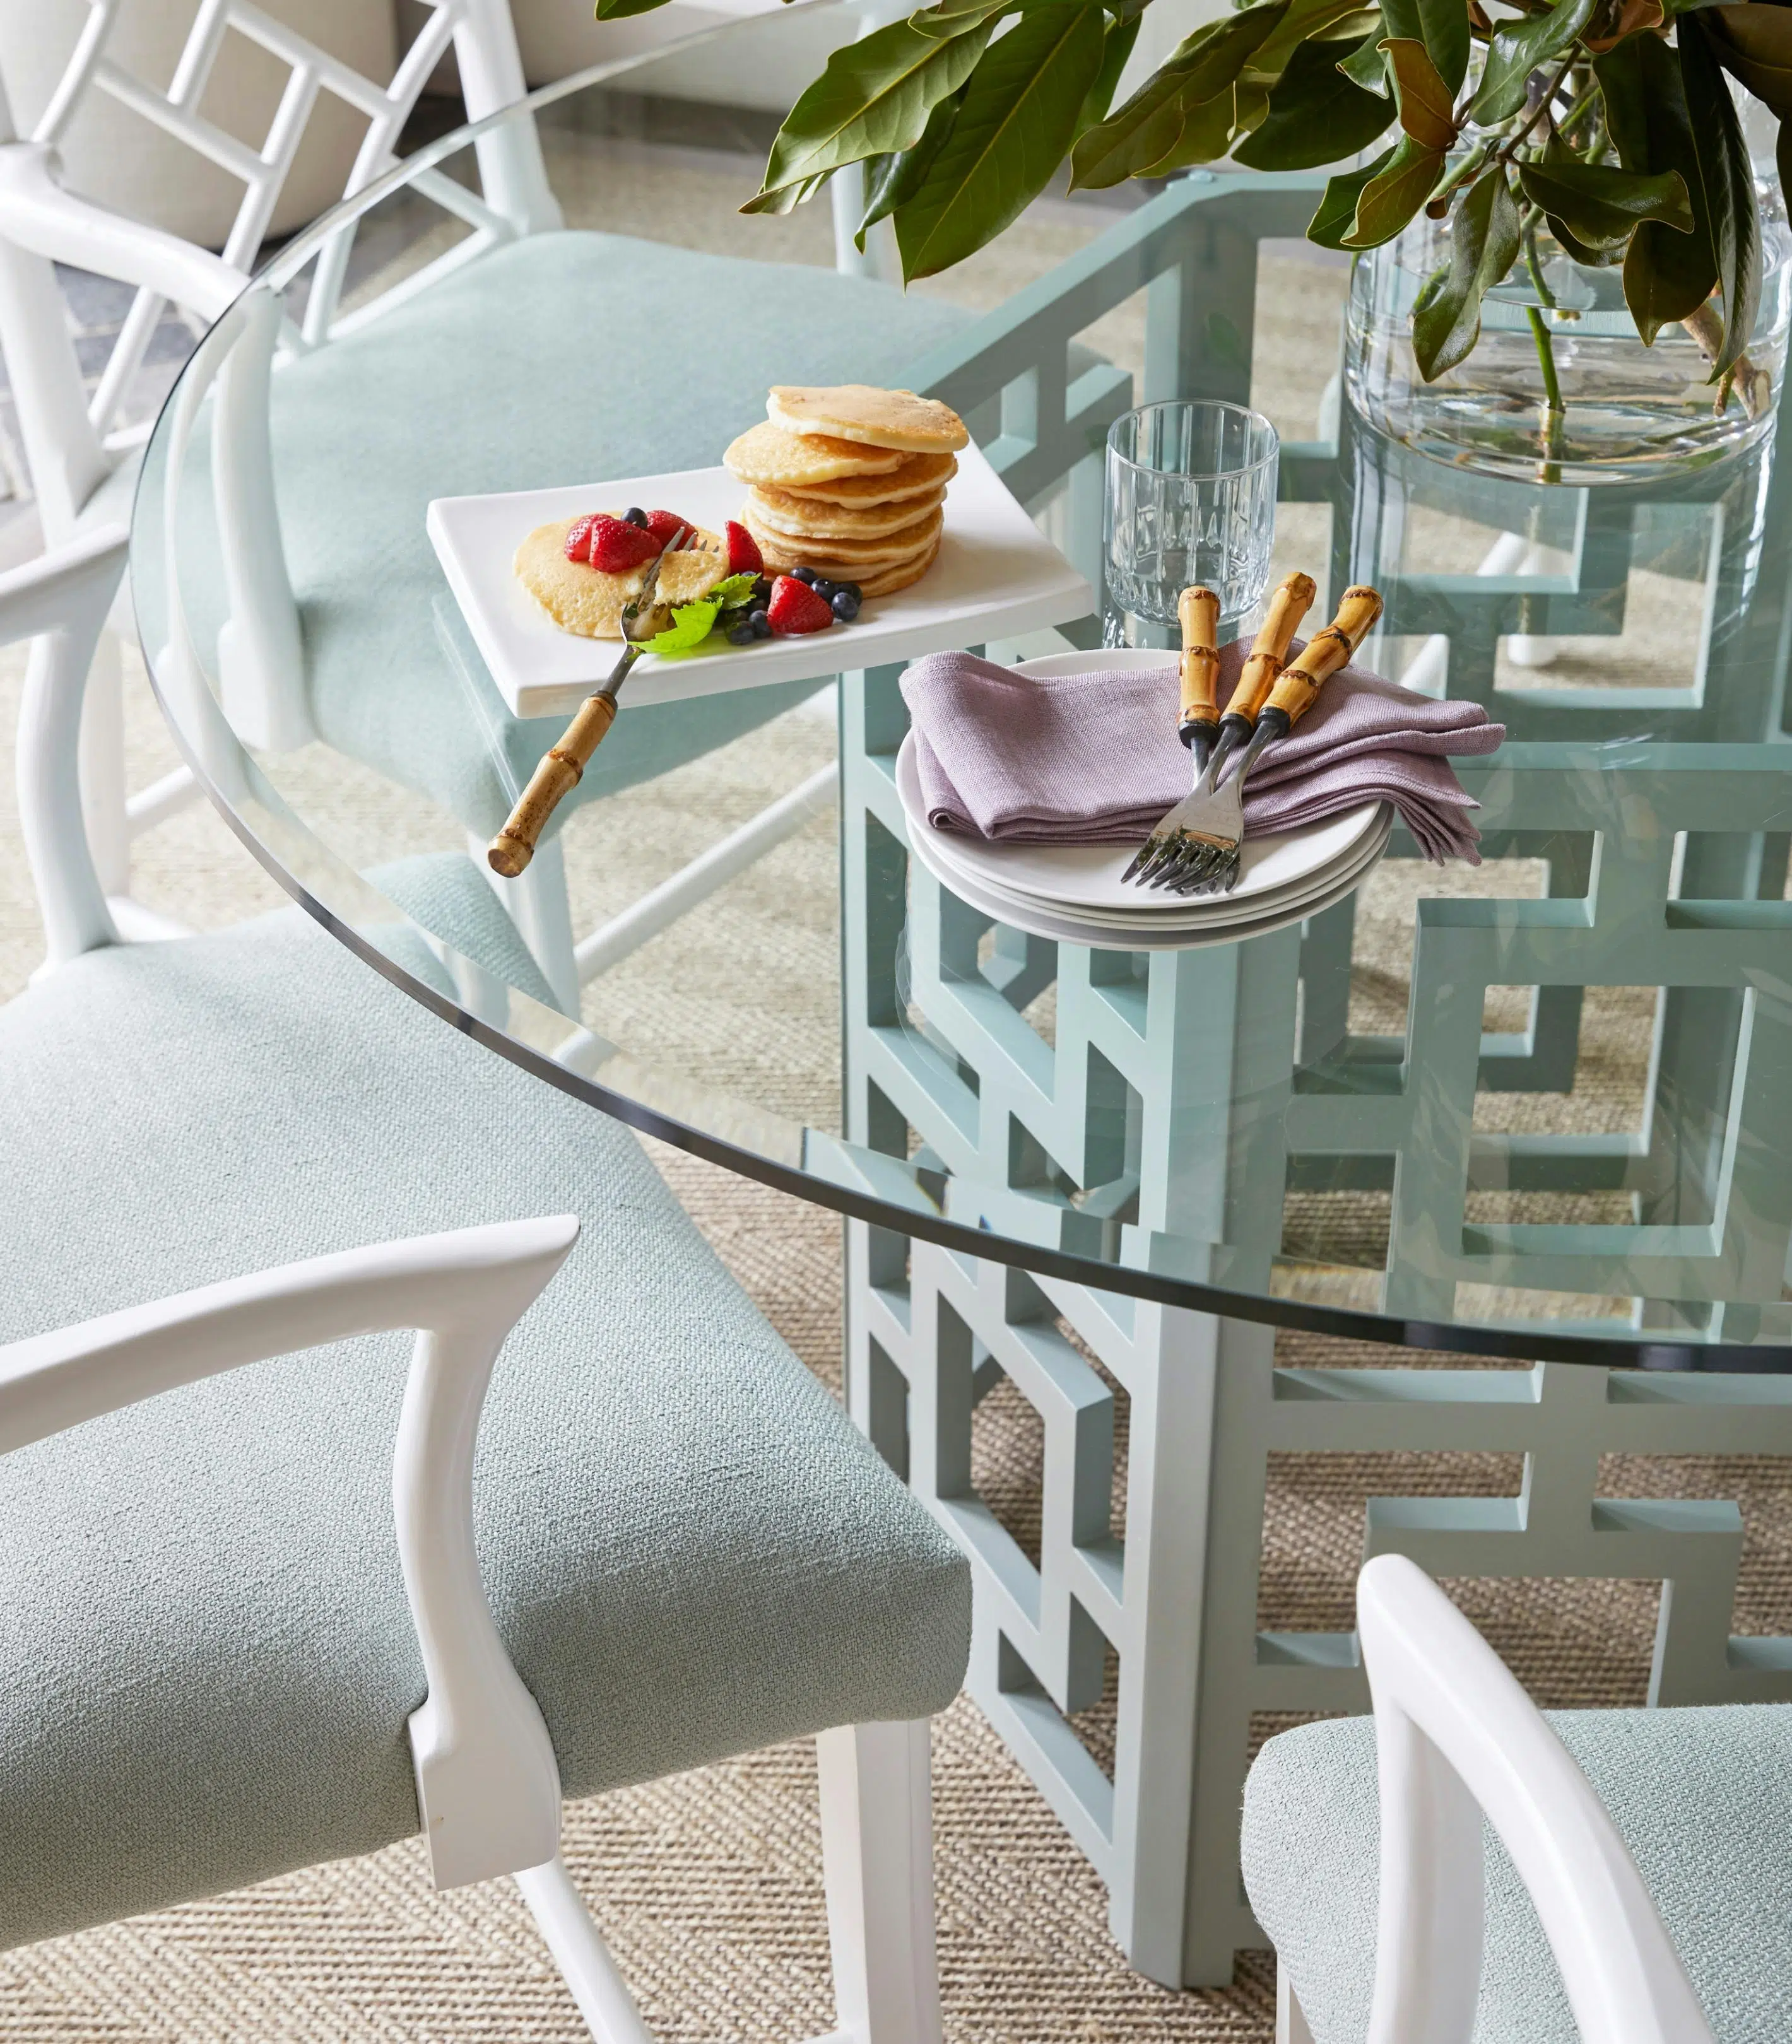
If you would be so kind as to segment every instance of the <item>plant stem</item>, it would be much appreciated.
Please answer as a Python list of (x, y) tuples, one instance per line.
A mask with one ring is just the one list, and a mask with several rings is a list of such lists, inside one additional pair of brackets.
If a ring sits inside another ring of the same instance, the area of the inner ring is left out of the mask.
[(1534, 289), (1544, 307), (1554, 310), (1558, 302), (1543, 273), (1536, 244), (1536, 226), (1541, 213), (1532, 208), (1525, 216), (1522, 229), (1523, 245), (1526, 263)]
[(1539, 481), (1548, 484), (1560, 480), (1558, 459), (1563, 408), (1550, 330), (1542, 310), (1535, 305), (1526, 308), (1539, 359), (1545, 394), (1543, 430), (1544, 459), (1539, 465)]
[(1499, 150), (1499, 160), (1508, 163), (1513, 160), (1517, 149), (1525, 143), (1546, 113), (1568, 74), (1580, 60), (1578, 51), (1571, 50), (1543, 93), (1538, 104), (1521, 129), (1507, 140)]
[(1477, 175), (1493, 152), (1494, 145), (1490, 140), (1477, 144), (1434, 190), (1425, 209), (1432, 218), (1442, 218), (1448, 210), (1448, 200), (1456, 190)]

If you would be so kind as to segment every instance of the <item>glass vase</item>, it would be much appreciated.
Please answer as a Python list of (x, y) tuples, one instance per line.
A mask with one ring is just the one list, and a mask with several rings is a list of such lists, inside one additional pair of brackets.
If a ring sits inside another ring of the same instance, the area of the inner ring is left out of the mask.
[[(1411, 344), (1411, 312), (1422, 286), (1450, 256), (1451, 224), (1421, 217), (1393, 241), (1356, 259), (1346, 317), (1345, 385), (1356, 413), (1396, 441), (1462, 469), (1527, 481), (1576, 484), (1650, 481), (1709, 464), (1760, 440), (1771, 428), (1780, 394), (1792, 305), (1786, 206), (1776, 178), (1758, 179), (1764, 267), (1759, 309), (1747, 352), (1721, 409), (1699, 342), (1679, 323), (1663, 327), (1652, 347), (1644, 346), (1624, 301), (1621, 268), (1579, 263), (1540, 227), (1534, 270), (1522, 255), (1507, 279), (1483, 301), (1481, 340), (1464, 363), (1429, 384), (1421, 378)], [(1548, 405), (1545, 351), (1559, 393), (1559, 409)]]

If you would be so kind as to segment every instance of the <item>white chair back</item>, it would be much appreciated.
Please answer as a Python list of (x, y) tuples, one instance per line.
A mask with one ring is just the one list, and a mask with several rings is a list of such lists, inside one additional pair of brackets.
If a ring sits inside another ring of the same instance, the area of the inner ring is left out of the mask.
[[(125, 9), (150, 0), (88, 0), (89, 14), (66, 69), (29, 136), (21, 137), (0, 100), (0, 234), (11, 247), (0, 267), (0, 331), (48, 538), (62, 538), (113, 462), (140, 432), (113, 434), (119, 406), (170, 301), (209, 320), (247, 279), (320, 94), (330, 94), (366, 117), (368, 128), (348, 175), (344, 197), (360, 190), (395, 162), (398, 137), (427, 80), (452, 43), (469, 115), (477, 120), (525, 96), (524, 79), (507, 0), (430, 0), (425, 24), (388, 83), (368, 79), (248, 0), (201, 0), (184, 48), (165, 90), (137, 77), (109, 52)], [(243, 183), (243, 198), (219, 258), (61, 191), (56, 147), (89, 95), (104, 93)], [(469, 221), (479, 244), (559, 224), (532, 124), (508, 122), (479, 144), (480, 194), (445, 177), (431, 181), (429, 194)], [(221, 45), (233, 30), (287, 66), (287, 79), (260, 147), (238, 140), (199, 110)], [(47, 267), (59, 260), (140, 286), (90, 401)], [(348, 229), (320, 255), (306, 312), (305, 341), (326, 340), (333, 325), (353, 237)]]

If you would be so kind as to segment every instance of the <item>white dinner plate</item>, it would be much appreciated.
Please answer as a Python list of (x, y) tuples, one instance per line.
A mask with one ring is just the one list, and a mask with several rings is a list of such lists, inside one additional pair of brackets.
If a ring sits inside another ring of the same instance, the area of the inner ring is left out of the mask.
[[(702, 697), (718, 691), (808, 680), (1045, 628), (1086, 616), (1094, 605), (1089, 585), (1042, 534), (975, 443), (958, 453), (959, 471), (947, 488), (940, 551), (928, 572), (907, 590), (867, 600), (853, 624), (739, 648), (721, 641), (700, 652), (668, 659), (648, 654), (637, 662), (620, 697), (621, 709)], [(569, 714), (606, 678), (621, 649), (618, 642), (590, 640), (561, 631), (516, 580), (511, 563), (518, 544), (536, 526), (595, 508), (666, 507), (717, 532), (739, 515), (747, 489), (723, 467), (665, 474), (432, 501), (426, 527), (450, 587), (494, 680), (513, 713), (522, 718)]]
[(1392, 805), (1380, 805), (1383, 816), (1355, 863), (1342, 873), (1323, 880), (1317, 893), (1237, 920), (1221, 912), (1211, 912), (1194, 924), (1156, 916), (1125, 927), (1068, 912), (1055, 912), (1036, 899), (999, 892), (944, 864), (938, 856), (944, 836), (924, 824), (910, 826), (910, 846), (921, 863), (955, 895), (1008, 926), (1056, 941), (1108, 950), (1186, 949), (1239, 942), (1302, 921), (1334, 905), (1352, 893), (1378, 863), (1392, 831)]

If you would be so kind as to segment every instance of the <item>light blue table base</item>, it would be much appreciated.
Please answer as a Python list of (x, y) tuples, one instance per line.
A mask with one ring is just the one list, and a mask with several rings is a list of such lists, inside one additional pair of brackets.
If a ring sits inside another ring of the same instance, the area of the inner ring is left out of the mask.
[[(1782, 901), (1792, 797), (1782, 723), (1790, 520), (1770, 451), (1659, 499), (1489, 484), (1348, 443), (1285, 450), (1282, 498), (1334, 501), (1332, 586), (1372, 578), (1387, 594), (1386, 636), (1448, 635), (1450, 694), (1484, 700), (1512, 732), (1496, 763), (1472, 775), (1490, 855), (1548, 861), (1543, 897), (1421, 903), (1404, 1039), (1352, 1037), (1343, 1001), (1353, 905), (1240, 947), (1136, 956), (1056, 947), (990, 924), (908, 861), (892, 764), (906, 720), (891, 670), (848, 678), (842, 710), (848, 1135), (941, 1173), (953, 1218), (1267, 1290), (1288, 1188), (1391, 1193), (1386, 1308), (1448, 1320), (1465, 1284), (1529, 1293), (1525, 1311), (1586, 1315), (1603, 1293), (1635, 1299), (1640, 1323), (1732, 1340), (1792, 1336), (1784, 1289), (1792, 1223), (1792, 910)], [(1273, 1452), (1522, 1452), (1522, 1496), (1373, 1500), (1365, 1549), (1402, 1550), (1439, 1575), (1658, 1579), (1663, 1585), (1651, 1696), (1663, 1704), (1792, 1696), (1792, 1641), (1730, 1636), (1741, 1517), (1725, 1501), (1601, 1500), (1600, 1454), (1792, 1454), (1792, 1380), (1647, 1377), (1556, 1364), (1531, 1370), (1277, 1370), (1270, 1331), (1029, 1277), (855, 1222), (848, 1229), (848, 1390), (853, 1412), (972, 1556), (979, 1595), (971, 1690), (1109, 1885), (1114, 1933), (1135, 1965), (1166, 1983), (1224, 1983), (1237, 1948), (1261, 1944), (1238, 1880), (1238, 1815), (1253, 1713), (1359, 1711), (1367, 1700), (1351, 1635), (1259, 1631), (1258, 1592), (1267, 1458)], [(1144, 397), (1247, 397), (1257, 242), (1301, 232), (1316, 189), (1310, 180), (1245, 178), (1176, 185), (931, 362), (923, 382), (964, 411), (1024, 499), (1051, 497), (1079, 566), (1098, 567), (1101, 428), (1131, 398), (1130, 379), (1101, 364), (1067, 373), (1073, 336), (1138, 289), (1149, 292)], [(1697, 682), (1649, 694), (1647, 742), (1634, 693), (1494, 689), (1502, 636), (1616, 632), (1635, 564), (1679, 577), (1705, 617)], [(1563, 1091), (1574, 1074), (1586, 988), (1661, 987), (1645, 1123), (1616, 1136), (1477, 1133), (1475, 1089)], [(971, 1477), (974, 1408), (1003, 1373), (1044, 1417), (1043, 1531), (1036, 1569), (978, 1497)], [(1563, 575), (1436, 575), (1405, 559), (1402, 521), (1454, 501), (1478, 523), (1528, 534), (1573, 559)], [(1470, 1193), (1493, 1188), (1629, 1194), (1630, 1221), (1598, 1226), (1473, 1224)], [(1069, 1721), (1100, 1700), (1109, 1649), (1119, 1662), (1111, 1776)], [(1487, 987), (1535, 989), (1525, 1031), (1483, 1033)], [(1115, 1428), (1130, 1432), (1125, 1523), (1110, 1523)]]

